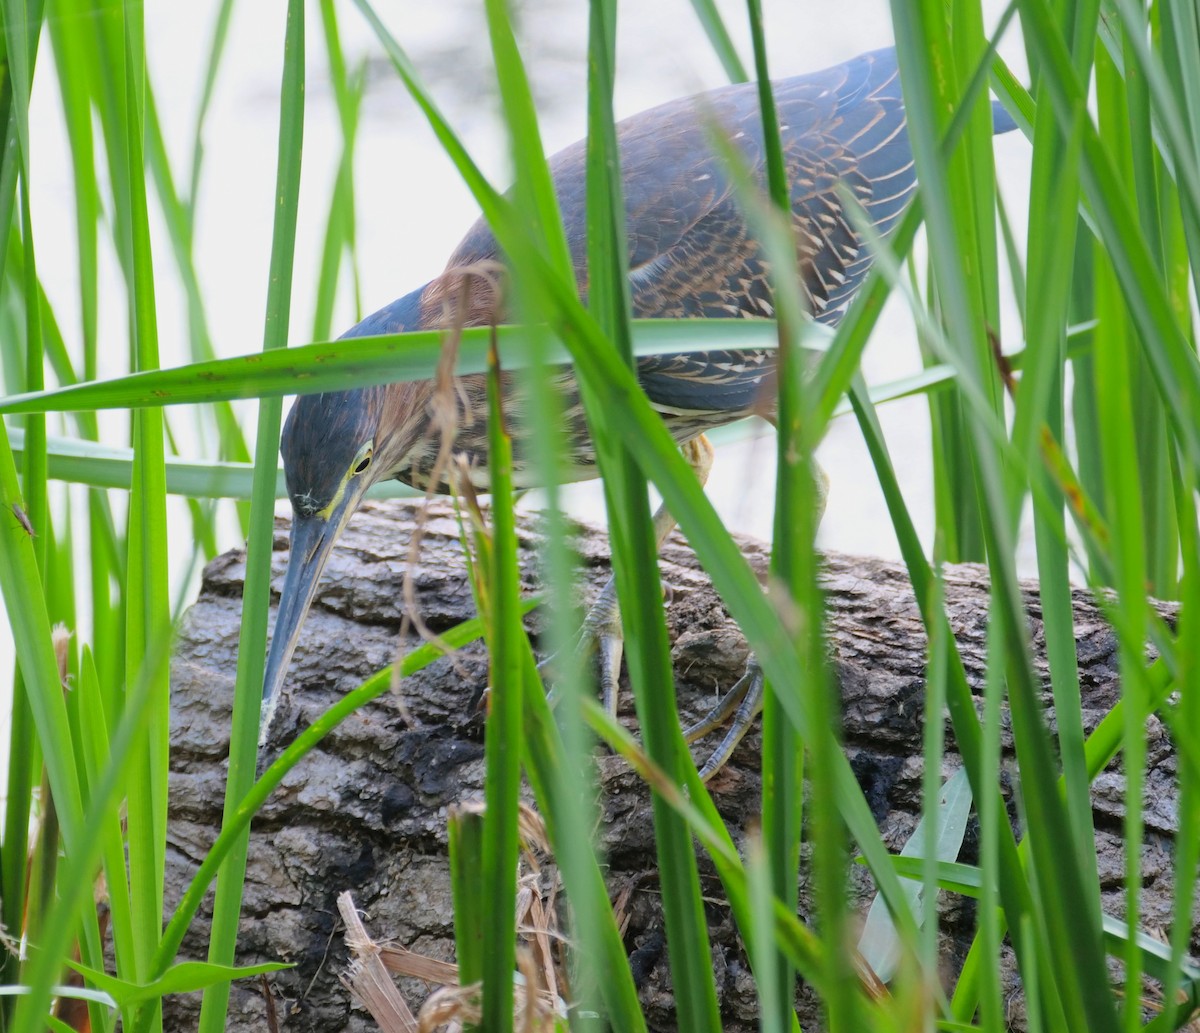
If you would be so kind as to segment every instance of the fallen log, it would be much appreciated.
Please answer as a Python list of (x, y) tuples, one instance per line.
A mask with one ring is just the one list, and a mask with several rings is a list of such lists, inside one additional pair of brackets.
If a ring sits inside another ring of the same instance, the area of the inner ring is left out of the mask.
[[(327, 1033), (378, 1029), (340, 982), (349, 962), (336, 898), (349, 889), (375, 935), (442, 962), (454, 960), (445, 817), (447, 806), (483, 797), (483, 722), (476, 705), (487, 682), (486, 651), (477, 643), (405, 680), (401, 700), (387, 693), (346, 720), (288, 776), (254, 821), (238, 954), (240, 963), (282, 959), (297, 966), (268, 980), (282, 1029)], [(906, 843), (920, 814), (922, 717), (926, 640), (907, 574), (898, 564), (829, 553), (822, 559), (832, 660), (842, 697), (844, 747), (890, 849)], [(399, 639), (415, 507), (405, 502), (364, 505), (335, 550), (297, 651), (267, 750), (271, 757), (333, 702), (421, 640), (411, 628)], [(212, 562), (182, 630), (172, 670), (171, 780), (166, 906), (172, 909), (220, 827), (245, 555), (233, 550)], [(651, 1029), (676, 1030), (647, 790), (621, 760), (607, 755), (599, 761), (603, 815), (597, 834), (612, 898), (620, 903), (626, 945)], [(680, 707), (685, 720), (699, 716), (742, 674), (747, 648), (682, 537), (674, 535), (662, 551), (661, 574), (673, 597), (667, 611)], [(1174, 748), (1154, 716), (1147, 723), (1148, 760), (1143, 867), (1143, 926), (1170, 926), (1172, 837), (1176, 828)], [(412, 583), (421, 617), (435, 633), (475, 616), (453, 509), (440, 500), (429, 507)], [(723, 1026), (730, 1033), (757, 1029), (754, 986), (714, 869), (700, 857)], [(1086, 592), (1075, 592), (1074, 609), (1086, 731), (1093, 728), (1119, 698), (1116, 639)], [(988, 614), (986, 570), (962, 564), (945, 570), (947, 610), (973, 689), (982, 691)], [(1116, 767), (1097, 778), (1093, 792), (1097, 853), (1106, 911), (1123, 913), (1122, 775)], [(759, 732), (754, 729), (710, 786), (735, 839), (754, 821), (759, 804)], [(942, 894), (942, 943), (947, 979), (952, 979), (969, 942), (975, 911), (972, 901)], [(593, 599), (610, 572), (604, 532), (581, 526), (576, 533), (586, 597)], [(228, 1031), (265, 1029), (267, 1006), (258, 983), (233, 986)], [(536, 515), (519, 522), (524, 589), (535, 590)], [(195, 1028), (200, 999), (194, 994), (166, 1002), (166, 1029)], [(848, 875), (853, 908), (863, 914), (875, 890), (865, 870), (854, 865)], [(1040, 610), (1034, 583), (1022, 586), (1034, 640), (1041, 649)], [(1010, 957), (1003, 977), (1011, 992), (1013, 1029), (1024, 1029), (1020, 995)], [(204, 957), (206, 911), (184, 942), (184, 956)], [(287, 557), (287, 522), (276, 523), (275, 584), (279, 585)], [(797, 1003), (803, 1028), (816, 1028), (817, 1001), (801, 986)], [(399, 990), (415, 1011), (432, 986), (404, 978)], [(739, 544), (756, 570), (766, 570), (767, 546), (744, 538)], [(1012, 741), (1004, 729), (1004, 789), (1012, 818)], [(548, 858), (538, 879), (548, 898), (553, 895), (556, 871)], [(808, 879), (801, 876), (801, 912), (811, 914)], [(632, 727), (632, 701), (623, 692), (620, 716)], [(976, 844), (970, 832), (961, 859), (973, 862)], [(950, 736), (945, 772), (958, 763)], [(534, 635), (541, 626), (536, 612), (528, 620)], [(1048, 688), (1044, 656), (1037, 667)]]

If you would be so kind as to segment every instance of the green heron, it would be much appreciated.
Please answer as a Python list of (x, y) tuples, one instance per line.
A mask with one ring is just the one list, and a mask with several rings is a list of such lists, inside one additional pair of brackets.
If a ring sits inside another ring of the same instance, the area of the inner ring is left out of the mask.
[[(742, 83), (663, 105), (618, 123), (633, 313), (637, 317), (754, 318), (774, 314), (770, 269), (733, 191), (730, 175), (711, 148), (710, 123), (725, 129), (749, 166), (763, 176), (764, 161), (757, 87)], [(894, 50), (871, 52), (830, 69), (773, 82), (789, 180), (801, 286), (815, 321), (837, 324), (871, 267), (873, 256), (844, 212), (838, 185), (851, 191), (883, 237), (895, 227), (917, 187)], [(288, 415), (281, 446), (292, 508), (291, 552), (264, 680), (264, 730), (331, 548), (372, 483), (393, 478), (423, 489), (448, 492), (435, 384), (425, 380), (299, 397)], [(712, 455), (702, 432), (771, 408), (772, 350), (723, 351), (642, 356), (636, 370), (646, 394), (703, 479)], [(458, 246), (442, 275), (359, 322), (346, 337), (504, 321), (502, 293), (488, 277), (463, 275), (499, 262), (499, 245), (482, 219)], [(455, 378), (451, 450), (462, 456), (476, 486), (487, 489), (487, 443), (484, 377)], [(586, 284), (585, 145), (581, 141), (550, 159), (556, 190), (579, 283)], [(763, 687), (754, 667), (691, 734), (702, 735), (737, 711), (732, 727), (705, 769), (707, 774), (723, 763), (757, 712)], [(567, 453), (574, 479), (596, 477), (595, 454), (571, 371), (561, 370)], [(613, 707), (620, 656), (619, 619), (611, 584), (586, 622), (599, 644), (606, 705)], [(535, 487), (536, 471), (520, 452), (518, 397), (510, 391), (504, 403), (518, 431), (515, 477), (518, 487)], [(999, 107), (993, 105), (996, 132), (1015, 127)], [(673, 524), (662, 512), (655, 521), (662, 540)]]

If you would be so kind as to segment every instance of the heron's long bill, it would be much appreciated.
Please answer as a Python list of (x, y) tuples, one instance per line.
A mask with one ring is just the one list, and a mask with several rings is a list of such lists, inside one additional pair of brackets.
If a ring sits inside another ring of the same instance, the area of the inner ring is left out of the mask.
[(260, 728), (260, 745), (265, 741), (284, 680), (305, 619), (315, 595), (322, 573), (333, 547), (349, 518), (357, 508), (362, 493), (347, 491), (345, 497), (326, 515), (308, 515), (294, 514), (290, 537), (290, 555), (265, 670)]

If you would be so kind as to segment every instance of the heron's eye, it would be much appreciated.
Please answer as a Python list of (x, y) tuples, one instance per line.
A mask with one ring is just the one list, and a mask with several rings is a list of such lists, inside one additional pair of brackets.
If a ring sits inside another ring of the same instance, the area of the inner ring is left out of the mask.
[(371, 452), (367, 452), (360, 460), (354, 468), (355, 475), (364, 473), (370, 465), (372, 458)]

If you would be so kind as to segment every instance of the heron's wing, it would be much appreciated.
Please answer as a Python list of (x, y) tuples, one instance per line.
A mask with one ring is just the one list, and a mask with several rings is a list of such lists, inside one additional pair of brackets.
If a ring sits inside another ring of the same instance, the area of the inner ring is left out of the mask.
[[(868, 272), (872, 259), (845, 210), (838, 184), (857, 199), (881, 236), (893, 229), (916, 187), (894, 55), (888, 51), (861, 57), (831, 70), (776, 83), (775, 92), (790, 188), (800, 284), (808, 310), (819, 322), (836, 325)], [(645, 317), (749, 317), (774, 315), (774, 297), (768, 263), (717, 159), (708, 156), (698, 175), (715, 184), (711, 203), (687, 208), (694, 222), (668, 247), (630, 266), (634, 314)], [(772, 353), (725, 351), (645, 357), (639, 361), (639, 378), (655, 405), (680, 411), (740, 411), (753, 409), (774, 369)], [(723, 112), (714, 112), (757, 177), (763, 178), (764, 162), (757, 99), (749, 87), (730, 91)], [(629, 212), (631, 232), (642, 223), (635, 208)], [(631, 255), (638, 257), (639, 247), (631, 238)], [(676, 188), (673, 197), (686, 197), (686, 191)]]
[[(624, 120), (618, 125), (633, 312), (636, 317), (765, 317), (774, 315), (774, 297), (766, 257), (734, 194), (726, 164), (713, 153), (712, 132), (725, 132), (757, 179), (763, 180), (764, 158), (757, 88), (744, 83), (670, 103)], [(838, 185), (851, 192), (882, 236), (893, 229), (915, 190), (916, 182), (894, 52), (890, 49), (866, 54), (823, 71), (773, 83), (789, 179), (800, 283), (809, 310), (820, 323), (836, 324), (869, 270), (872, 258), (845, 210)], [(663, 410), (727, 412), (751, 409), (774, 363), (762, 352), (712, 352), (639, 358), (639, 376), (650, 399)], [(550, 162), (578, 281), (586, 292), (586, 154), (582, 142), (556, 155)], [(469, 233), (450, 260), (451, 267), (497, 257), (496, 242), (482, 222)]]

